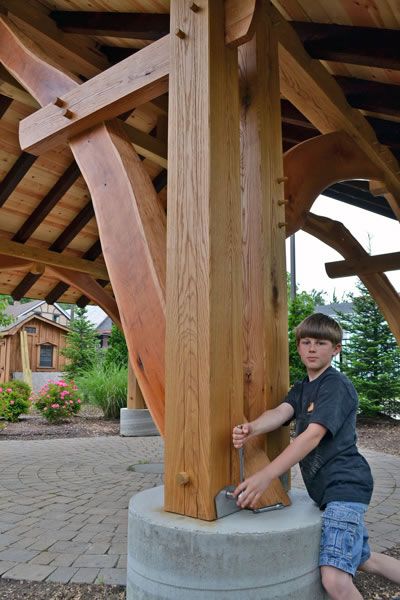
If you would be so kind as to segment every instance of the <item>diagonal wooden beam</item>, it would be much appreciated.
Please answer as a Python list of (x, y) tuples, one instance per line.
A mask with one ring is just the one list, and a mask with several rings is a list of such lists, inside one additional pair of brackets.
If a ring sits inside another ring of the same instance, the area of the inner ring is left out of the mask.
[(137, 129), (125, 123), (123, 126), (125, 131), (132, 143), (137, 153), (142, 156), (161, 166), (165, 169), (167, 168), (167, 143), (155, 137)]
[[(49, 150), (96, 124), (109, 119), (165, 93), (168, 88), (169, 56), (169, 37), (166, 36), (81, 85), (71, 77), (65, 78), (63, 73), (56, 71), (51, 64), (42, 65), (41, 57), (31, 56), (36, 68), (44, 68), (50, 84), (39, 91), (34, 92), (36, 73), (33, 67), (30, 74), (24, 74), (25, 85), (41, 104), (57, 101), (61, 106), (50, 104), (23, 120), (20, 125), (20, 142), (24, 150), (30, 147), (37, 153)], [(4, 17), (0, 17), (0, 52), (3, 62), (6, 61), (8, 70), (17, 78), (20, 63), (23, 58), (23, 50), (10, 54), (9, 49), (13, 38), (21, 36), (17, 28)]]
[(66, 169), (66, 170), (60, 178), (43, 199), (37, 207), (11, 239), (16, 242), (25, 243), (55, 206), (76, 181), (80, 175), (79, 169), (75, 161)]
[(29, 0), (29, 2), (21, 2), (21, 0), (0, 0), (0, 7), (25, 36), (35, 43), (46, 49), (49, 56), (56, 56), (60, 65), (78, 75), (90, 78), (94, 76), (100, 71), (108, 67), (109, 63), (96, 46), (96, 42), (89, 38), (81, 39), (63, 33), (49, 16), (49, 10), (45, 8), (40, 0)]
[[(47, 295), (45, 299), (49, 304), (53, 304), (69, 289), (69, 285), (64, 282), (59, 282)], [(93, 261), (101, 255), (102, 251), (100, 240), (97, 240), (82, 256), (81, 258), (86, 260)]]
[[(49, 247), (49, 252), (54, 252), (61, 253), (69, 244), (89, 221), (94, 217), (93, 207), (91, 201), (89, 201), (68, 226)], [(40, 277), (40, 274), (36, 274), (28, 273), (25, 277), (12, 292), (12, 295), (14, 299), (18, 300), (27, 295), (30, 288), (37, 282)]]
[(22, 259), (27, 261), (49, 265), (58, 266), (58, 267), (89, 274), (94, 277), (104, 279), (108, 279), (107, 269), (102, 265), (85, 260), (74, 256), (62, 254), (36, 247), (29, 246), (8, 240), (0, 239), (0, 255)]
[(365, 27), (309, 22), (292, 22), (291, 23), (302, 42), (306, 50), (312, 58), (364, 66), (400, 70), (399, 29), (386, 29), (378, 27)]
[(106, 12), (64, 11), (51, 11), (50, 16), (60, 29), (66, 32), (84, 35), (91, 35), (149, 40), (157, 40), (169, 33), (169, 14), (155, 13), (113, 12)]
[[(356, 259), (362, 260), (370, 257), (359, 243), (344, 226), (343, 224), (325, 217), (318, 216), (309, 212), (303, 224), (302, 229), (308, 233), (316, 237), (339, 252), (346, 260)], [(392, 332), (400, 346), (400, 322), (399, 318), (400, 308), (400, 297), (384, 273), (360, 273), (359, 277), (367, 288), (382, 312)]]
[(352, 138), (369, 159), (374, 162), (393, 194), (400, 199), (400, 181), (399, 177), (400, 169), (398, 162), (388, 149), (380, 145), (373, 130), (362, 115), (350, 107), (340, 87), (320, 62), (312, 60), (305, 50), (299, 38), (292, 27), (280, 14), (275, 7), (270, 4), (269, 11), (279, 38), (280, 50), (280, 69), (281, 93), (293, 104), (323, 133), (329, 133), (333, 131), (344, 131)]
[(4, 204), (28, 171), (35, 161), (37, 157), (24, 151), (18, 158), (0, 184), (0, 207), (4, 205)]
[(26, 105), (35, 109), (39, 107), (39, 103), (16, 81), (4, 67), (0, 63), (0, 93), (11, 100), (16, 100)]
[(91, 300), (102, 308), (110, 317), (115, 324), (122, 329), (121, 318), (115, 299), (106, 291), (91, 277), (87, 274), (83, 273), (64, 269), (60, 267), (51, 266), (48, 270), (52, 273), (60, 280), (88, 295)]
[(362, 258), (352, 259), (348, 259), (344, 261), (336, 261), (325, 263), (326, 274), (331, 278), (337, 278), (362, 274), (367, 274), (391, 271), (400, 269), (400, 252), (395, 252), (372, 256), (366, 256)]

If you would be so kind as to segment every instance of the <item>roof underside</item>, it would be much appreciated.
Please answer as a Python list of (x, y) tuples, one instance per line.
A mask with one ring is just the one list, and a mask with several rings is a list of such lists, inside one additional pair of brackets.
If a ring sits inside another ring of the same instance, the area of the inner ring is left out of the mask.
[[(46, 153), (37, 158), (20, 150), (18, 135), (18, 122), (36, 110), (37, 103), (0, 66), (0, 238), (50, 250), (104, 264), (96, 223), (89, 192), (68, 146)], [(380, 143), (387, 145), (396, 158), (400, 157), (400, 11), (397, 0), (384, 0), (380, 2), (356, 3), (352, 0), (274, 0), (274, 4), (285, 18), (291, 21), (311, 57), (321, 61), (338, 82), (351, 106), (363, 113), (375, 131)], [(31, 0), (27, 3), (19, 3), (14, 0), (0, 0), (0, 8), (8, 8), (20, 26), (35, 42), (36, 28), (48, 31), (50, 53), (52, 36), (83, 58), (64, 65), (85, 80), (169, 32), (169, 0)], [(80, 293), (46, 274), (34, 275), (16, 270), (4, 271), (0, 272), (0, 292), (12, 294), (16, 300), (24, 296), (55, 301), (87, 303)], [(391, 218), (395, 217), (386, 199), (370, 195), (367, 181), (337, 183), (325, 192), (328, 196)], [(121, 116), (135, 131), (143, 132), (156, 140), (161, 140), (166, 128), (168, 100), (166, 96)], [(284, 151), (304, 140), (319, 135), (319, 131), (286, 99), (282, 98), (282, 127)], [(156, 160), (144, 151), (143, 163), (153, 181), (163, 206), (167, 205), (166, 175), (165, 160)], [(104, 280), (101, 285), (110, 289), (110, 283)]]

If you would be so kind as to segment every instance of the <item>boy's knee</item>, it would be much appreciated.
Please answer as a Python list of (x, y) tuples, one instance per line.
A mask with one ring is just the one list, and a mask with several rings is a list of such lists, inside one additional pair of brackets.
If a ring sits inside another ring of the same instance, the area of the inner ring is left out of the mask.
[(321, 567), (321, 575), (322, 585), (331, 598), (338, 600), (347, 598), (350, 592), (353, 588), (353, 584), (351, 575), (333, 567)]

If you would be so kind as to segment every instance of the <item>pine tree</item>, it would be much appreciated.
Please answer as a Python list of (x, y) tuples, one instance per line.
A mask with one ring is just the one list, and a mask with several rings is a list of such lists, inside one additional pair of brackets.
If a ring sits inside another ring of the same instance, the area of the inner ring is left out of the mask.
[(363, 284), (359, 283), (357, 287), (360, 293), (359, 297), (352, 295), (354, 313), (339, 316), (340, 323), (345, 330), (349, 332), (350, 336), (342, 351), (342, 370), (349, 376), (356, 388), (360, 397), (360, 407), (365, 414), (378, 412), (382, 404), (386, 412), (390, 412), (394, 399), (400, 398), (400, 351), (396, 341), (379, 309)]
[(128, 351), (124, 335), (120, 329), (113, 324), (112, 326), (111, 333), (109, 340), (109, 345), (106, 353), (105, 362), (105, 368), (112, 364), (113, 365), (117, 365), (119, 367), (128, 367)]
[(97, 355), (99, 351), (99, 341), (94, 327), (88, 320), (86, 314), (87, 312), (85, 308), (76, 308), (74, 320), (72, 321), (70, 331), (67, 336), (66, 342), (66, 346), (61, 352), (69, 360), (65, 367), (65, 373), (68, 378), (73, 379), (92, 368), (96, 362)]

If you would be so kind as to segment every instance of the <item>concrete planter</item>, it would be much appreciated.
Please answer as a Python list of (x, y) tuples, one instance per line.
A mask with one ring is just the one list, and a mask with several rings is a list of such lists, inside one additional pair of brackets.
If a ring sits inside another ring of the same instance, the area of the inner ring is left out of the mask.
[(153, 436), (159, 435), (159, 433), (148, 409), (134, 409), (122, 408), (120, 411), (120, 435), (130, 437)]

